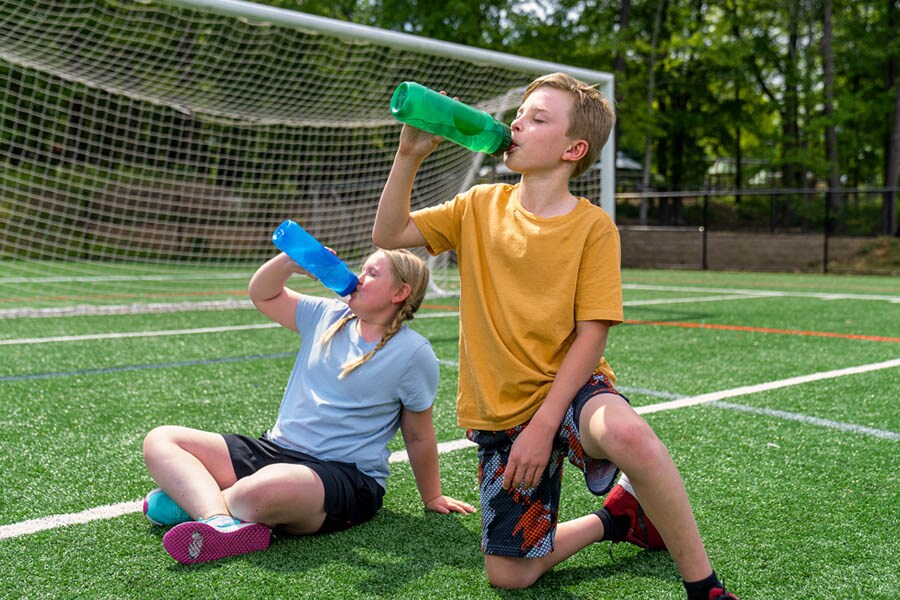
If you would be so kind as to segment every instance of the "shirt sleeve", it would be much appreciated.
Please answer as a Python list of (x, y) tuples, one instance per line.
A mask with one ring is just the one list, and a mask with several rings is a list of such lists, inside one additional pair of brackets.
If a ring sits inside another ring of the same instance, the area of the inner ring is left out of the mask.
[(439, 205), (418, 210), (411, 213), (411, 218), (425, 239), (427, 252), (434, 255), (457, 248), (460, 240), (462, 219), (470, 192), (458, 195), (451, 200)]
[(320, 297), (310, 296), (303, 294), (300, 298), (297, 304), (295, 315), (295, 321), (299, 334), (304, 337), (314, 334), (316, 329), (322, 321), (324, 317), (329, 311), (343, 305), (339, 301)]
[(611, 220), (604, 227), (600, 228), (595, 237), (588, 242), (582, 255), (575, 301), (575, 318), (580, 321), (593, 320), (606, 320), (615, 326), (623, 321), (623, 310), (621, 272), (621, 253), (618, 231)]
[(422, 412), (432, 406), (436, 395), (439, 373), (438, 361), (430, 344), (426, 341), (418, 346), (412, 355), (409, 364), (400, 381), (398, 391), (403, 407), (413, 412)]

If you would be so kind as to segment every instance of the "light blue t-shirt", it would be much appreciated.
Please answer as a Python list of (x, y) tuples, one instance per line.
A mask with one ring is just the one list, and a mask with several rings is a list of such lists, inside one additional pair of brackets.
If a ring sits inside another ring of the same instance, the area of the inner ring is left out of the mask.
[(282, 400), (276, 422), (268, 434), (269, 439), (285, 448), (301, 451), (320, 459), (354, 464), (364, 473), (374, 478), (384, 487), (389, 473), (387, 444), (399, 429), (401, 408), (420, 413), (433, 405), (438, 379), (437, 359), (428, 340), (404, 324), (391, 340), (364, 364), (341, 379), (337, 379), (345, 364), (352, 362), (376, 346), (377, 342), (366, 342), (359, 334), (358, 321), (354, 319), (344, 325), (327, 346), (319, 344), (323, 334), (332, 324), (350, 313), (350, 309), (339, 300), (304, 296), (298, 303), (295, 319), (302, 342)]

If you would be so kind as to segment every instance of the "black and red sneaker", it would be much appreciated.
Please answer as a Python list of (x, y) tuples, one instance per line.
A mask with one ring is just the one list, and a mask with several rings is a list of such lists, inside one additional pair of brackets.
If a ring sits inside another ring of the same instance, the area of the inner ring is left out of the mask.
[[(612, 489), (607, 496), (603, 505), (613, 517), (626, 516), (629, 520), (629, 528), (623, 540), (643, 548), (651, 550), (661, 550), (666, 548), (665, 544), (655, 527), (646, 515), (635, 497), (626, 490), (621, 485), (617, 484)], [(722, 596), (727, 600), (728, 596)]]
[(709, 596), (709, 600), (739, 600), (735, 595), (727, 591), (723, 588), (717, 588), (710, 589)]

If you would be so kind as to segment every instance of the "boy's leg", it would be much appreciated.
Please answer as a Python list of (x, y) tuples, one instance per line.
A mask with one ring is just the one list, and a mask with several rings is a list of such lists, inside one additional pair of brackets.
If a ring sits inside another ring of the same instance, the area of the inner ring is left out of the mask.
[(144, 460), (150, 475), (171, 499), (195, 519), (210, 517), (217, 514), (230, 514), (221, 490), (234, 484), (236, 478), (227, 446), (223, 437), (219, 434), (179, 426), (162, 426), (154, 429), (146, 436), (143, 446)]
[(521, 589), (529, 587), (547, 571), (589, 545), (602, 539), (604, 531), (601, 521), (592, 514), (558, 524), (556, 531), (555, 546), (553, 552), (539, 558), (518, 558), (485, 554), (485, 566), (488, 580), (492, 586), (507, 589)]
[(484, 553), (486, 573), (491, 586), (509, 589), (519, 589), (529, 587), (546, 571), (588, 545), (601, 539), (604, 533), (603, 523), (593, 514), (561, 524), (557, 521), (563, 464), (567, 453), (567, 447), (562, 437), (557, 439), (547, 467), (537, 486), (530, 489), (512, 488), (506, 491), (502, 487), (503, 475), (511, 446), (524, 425), (510, 430), (493, 432), (470, 431), (467, 437), (479, 445), (479, 483), (481, 498), (482, 528), (482, 549)]
[(658, 529), (684, 580), (696, 581), (711, 575), (712, 569), (696, 524), (681, 477), (667, 450), (643, 418), (635, 412), (621, 396), (613, 393), (604, 393), (592, 397), (585, 405), (580, 416), (579, 426), (582, 446), (588, 457), (611, 460), (627, 475), (643, 510)]

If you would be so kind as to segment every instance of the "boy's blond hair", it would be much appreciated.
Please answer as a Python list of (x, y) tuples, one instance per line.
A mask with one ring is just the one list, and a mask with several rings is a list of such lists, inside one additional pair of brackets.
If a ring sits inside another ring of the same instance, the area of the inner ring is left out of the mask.
[[(394, 319), (376, 346), (370, 351), (355, 361), (344, 366), (338, 378), (342, 379), (348, 374), (366, 362), (392, 338), (400, 329), (403, 323), (413, 319), (425, 296), (429, 280), (429, 270), (425, 261), (408, 250), (382, 250), (375, 251), (371, 256), (380, 252), (388, 258), (391, 265), (392, 276), (395, 285), (406, 284), (410, 286), (410, 292), (395, 314)], [(356, 316), (352, 314), (335, 322), (323, 335), (320, 341), (322, 345), (328, 344), (339, 330)]]
[(573, 104), (569, 117), (570, 123), (566, 135), (573, 138), (587, 140), (588, 150), (585, 156), (575, 164), (571, 177), (576, 177), (582, 174), (596, 161), (603, 146), (606, 142), (615, 123), (615, 113), (610, 101), (597, 88), (588, 85), (564, 73), (557, 72), (543, 76), (533, 81), (526, 90), (523, 97), (523, 102), (539, 87), (548, 87), (569, 92), (573, 98)]

